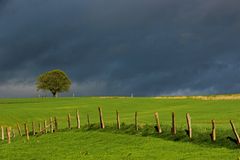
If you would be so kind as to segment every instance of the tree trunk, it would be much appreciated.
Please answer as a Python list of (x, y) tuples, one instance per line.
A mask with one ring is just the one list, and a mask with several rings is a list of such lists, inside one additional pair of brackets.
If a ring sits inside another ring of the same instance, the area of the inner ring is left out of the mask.
[(53, 96), (53, 97), (57, 97), (57, 92), (55, 91), (51, 91)]

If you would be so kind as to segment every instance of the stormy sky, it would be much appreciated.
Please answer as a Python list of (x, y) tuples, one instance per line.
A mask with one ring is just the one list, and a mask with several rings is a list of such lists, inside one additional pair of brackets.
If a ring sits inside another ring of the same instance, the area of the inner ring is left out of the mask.
[(39, 95), (35, 88), (35, 80), (40, 73), (55, 69), (61, 69), (67, 73), (73, 83), (71, 89), (65, 96), (74, 94), (79, 96), (99, 95), (128, 95), (132, 93), (137, 96), (182, 95), (197, 95), (231, 93), (240, 93), (240, 0), (210, 0), (206, 1), (198, 0), (77, 0), (0, 0), (0, 97), (33, 97)]

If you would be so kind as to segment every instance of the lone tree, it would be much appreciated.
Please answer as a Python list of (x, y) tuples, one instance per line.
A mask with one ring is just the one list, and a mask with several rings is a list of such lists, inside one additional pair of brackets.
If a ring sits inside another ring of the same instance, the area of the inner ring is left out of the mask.
[(63, 92), (68, 91), (71, 85), (71, 81), (68, 77), (63, 71), (59, 70), (53, 70), (42, 74), (37, 78), (36, 87), (37, 87), (37, 91), (42, 90), (48, 90), (52, 93), (55, 98), (59, 92)]

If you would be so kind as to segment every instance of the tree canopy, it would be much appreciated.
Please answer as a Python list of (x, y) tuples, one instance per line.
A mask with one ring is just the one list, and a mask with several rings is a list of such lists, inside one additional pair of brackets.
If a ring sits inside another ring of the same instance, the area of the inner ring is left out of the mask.
[(38, 91), (41, 90), (46, 90), (50, 91), (53, 95), (55, 97), (56, 97), (58, 93), (68, 91), (71, 85), (71, 81), (66, 74), (66, 73), (60, 70), (51, 70), (53, 71), (49, 71), (42, 74), (37, 78), (36, 86)]

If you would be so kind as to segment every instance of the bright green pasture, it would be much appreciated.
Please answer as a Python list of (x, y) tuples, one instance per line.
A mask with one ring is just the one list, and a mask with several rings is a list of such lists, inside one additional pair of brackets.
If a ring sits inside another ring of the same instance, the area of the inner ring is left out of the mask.
[(212, 100), (207, 101), (203, 100), (194, 100), (190, 99), (178, 100), (148, 98), (97, 98), (87, 97), (85, 98), (56, 98), (18, 99), (0, 99), (0, 124), (5, 125), (15, 125), (16, 122), (22, 123), (35, 121), (36, 122), (46, 120), (52, 116), (56, 116), (60, 120), (62, 125), (66, 124), (67, 113), (71, 113), (72, 117), (75, 116), (76, 109), (80, 110), (82, 124), (87, 124), (86, 118), (87, 112), (90, 116), (91, 122), (97, 123), (99, 120), (97, 107), (103, 107), (104, 119), (106, 123), (115, 123), (116, 115), (116, 110), (120, 111), (121, 121), (130, 124), (134, 122), (134, 113), (135, 111), (139, 112), (139, 122), (143, 124), (150, 124), (154, 123), (153, 113), (158, 111), (161, 123), (171, 124), (171, 113), (175, 112), (178, 125), (185, 125), (185, 115), (188, 111), (192, 118), (193, 125), (208, 126), (210, 121), (214, 119), (221, 125), (225, 127), (229, 127), (229, 121), (230, 119), (234, 120), (240, 124), (240, 100), (225, 100), (220, 101)]
[[(233, 137), (229, 123), (230, 119), (234, 120), (236, 127), (240, 129), (240, 100), (210, 100), (206, 101), (202, 100), (184, 99), (183, 100), (146, 98), (111, 98), (84, 97), (80, 98), (58, 98), (14, 99), (0, 99), (0, 125), (15, 127), (17, 122), (21, 124), (26, 122), (30, 124), (33, 120), (35, 124), (56, 116), (59, 122), (60, 128), (64, 129), (67, 125), (67, 114), (71, 113), (73, 126), (76, 126), (75, 115), (76, 108), (80, 113), (82, 126), (88, 123), (85, 115), (89, 114), (91, 123), (98, 124), (99, 120), (97, 107), (100, 106), (103, 110), (104, 120), (107, 126), (105, 131), (94, 128), (89, 130), (85, 128), (78, 130), (74, 129), (70, 131), (69, 130), (61, 131), (57, 133), (44, 135), (39, 137), (31, 137), (30, 142), (26, 142), (24, 137), (18, 137), (9, 145), (5, 143), (0, 145), (0, 159), (205, 159), (238, 159), (240, 156), (240, 149), (232, 142), (226, 139), (228, 136)], [(137, 111), (139, 116), (139, 122), (143, 129), (139, 131), (141, 134), (133, 132), (117, 131), (114, 129), (117, 109), (120, 113), (121, 122), (124, 122), (126, 126), (134, 123), (134, 112)], [(189, 112), (192, 118), (193, 134), (194, 140), (190, 143), (184, 133), (186, 126), (185, 114)], [(162, 136), (155, 135), (153, 126), (155, 122), (153, 112), (159, 112), (160, 121), (164, 132)], [(211, 129), (211, 120), (215, 118), (217, 125), (217, 142), (213, 144), (210, 140), (209, 134)], [(176, 137), (170, 136), (171, 114), (174, 110), (176, 117), (178, 133)], [(143, 127), (146, 123), (149, 127)]]

